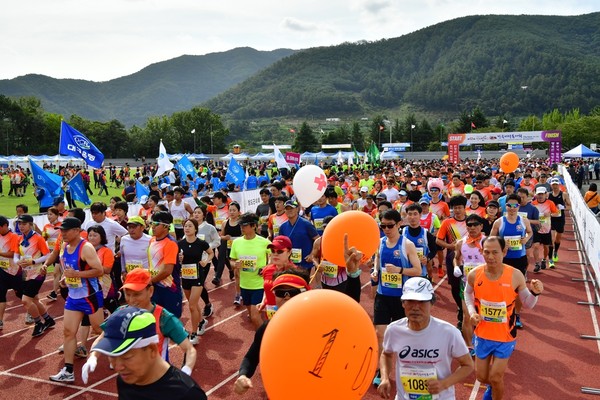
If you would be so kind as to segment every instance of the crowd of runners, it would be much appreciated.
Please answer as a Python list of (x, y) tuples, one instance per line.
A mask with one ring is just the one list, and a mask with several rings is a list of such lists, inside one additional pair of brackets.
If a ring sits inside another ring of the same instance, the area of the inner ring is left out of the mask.
[[(243, 393), (250, 389), (263, 333), (269, 320), (288, 299), (307, 290), (334, 290), (347, 294), (350, 301), (361, 302), (361, 285), (370, 281), (374, 298), (373, 323), (379, 341), (380, 367), (372, 380), (383, 398), (415, 398), (432, 393), (440, 399), (454, 399), (454, 384), (466, 378), (475, 368), (478, 380), (488, 386), (484, 399), (501, 399), (504, 395), (503, 375), (516, 342), (517, 331), (527, 323), (527, 309), (533, 307), (544, 288), (538, 274), (560, 267), (559, 250), (570, 200), (557, 168), (537, 159), (529, 159), (511, 174), (500, 171), (497, 160), (469, 161), (454, 165), (441, 161), (394, 161), (375, 166), (322, 165), (329, 184), (322, 197), (309, 207), (301, 207), (293, 193), (304, 189), (292, 186), (294, 171), (272, 169), (264, 163), (252, 166), (244, 189), (260, 191), (261, 202), (254, 212), (247, 212), (227, 194), (241, 189), (226, 181), (226, 166), (196, 165), (198, 176), (180, 177), (175, 169), (154, 180), (154, 166), (146, 165), (135, 172), (129, 166), (108, 168), (108, 184), (123, 185), (122, 197), (111, 197), (109, 204), (97, 201), (90, 206), (91, 220), (83, 210), (59, 197), (45, 211), (49, 223), (38, 227), (25, 204), (18, 205), (14, 224), (0, 215), (0, 330), (9, 290), (22, 300), (25, 322), (33, 325), (32, 337), (41, 337), (56, 324), (38, 295), (43, 282), (52, 275), (53, 288), (46, 301), (64, 301), (64, 322), (63, 337), (64, 367), (48, 379), (66, 383), (75, 382), (74, 357), (87, 358), (81, 374), (85, 383), (91, 378), (100, 354), (106, 354), (115, 368), (125, 368), (121, 359), (130, 347), (107, 346), (111, 314), (119, 315), (120, 309), (146, 310), (155, 322), (155, 334), (142, 336), (131, 333), (132, 349), (151, 345), (162, 358), (168, 361), (169, 341), (179, 346), (185, 355), (181, 371), (189, 376), (195, 367), (197, 345), (215, 311), (207, 289), (222, 284), (225, 274), (237, 287), (230, 307), (244, 307), (258, 335), (241, 364), (234, 391)], [(345, 249), (348, 262), (343, 267), (324, 259), (320, 240), (331, 219), (352, 209), (370, 214), (380, 227), (380, 246), (372, 259), (360, 265), (355, 248)], [(456, 305), (456, 321), (443, 321), (431, 315), (435, 297), (432, 284), (446, 276)], [(106, 172), (96, 172), (86, 180), (90, 192), (106, 190)], [(151, 194), (137, 197), (136, 184), (143, 184)], [(86, 346), (90, 331), (100, 335), (91, 347)], [(184, 306), (189, 308), (190, 320), (184, 324), (181, 320)], [(141, 204), (137, 216), (130, 212), (132, 202)], [(121, 382), (135, 384), (130, 375), (122, 374)], [(395, 370), (396, 390), (389, 379)], [(64, 167), (67, 176), (79, 171)]]

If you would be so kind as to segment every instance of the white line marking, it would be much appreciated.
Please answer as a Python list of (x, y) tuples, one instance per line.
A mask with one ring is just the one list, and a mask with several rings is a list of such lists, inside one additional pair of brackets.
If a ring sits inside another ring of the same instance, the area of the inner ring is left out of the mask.
[(238, 376), (238, 371), (235, 372), (224, 380), (222, 381), (206, 392), (207, 397), (222, 387), (234, 378)]
[[(1, 375), (3, 375), (15, 378), (33, 381), (35, 382), (49, 384), (62, 387), (74, 389), (87, 389), (84, 387), (78, 386), (76, 385), (56, 382), (39, 378), (3, 372), (2, 371)], [(118, 397), (118, 395), (114, 393), (100, 390), (96, 389), (91, 389), (88, 391), (96, 393), (113, 397)]]

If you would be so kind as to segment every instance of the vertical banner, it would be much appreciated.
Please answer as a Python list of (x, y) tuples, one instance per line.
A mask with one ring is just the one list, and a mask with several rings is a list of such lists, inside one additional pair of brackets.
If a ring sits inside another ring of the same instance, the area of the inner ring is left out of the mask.
[(548, 161), (550, 165), (555, 164), (559, 164), (562, 160), (562, 138), (561, 131), (542, 131), (542, 138), (545, 142), (549, 142)]

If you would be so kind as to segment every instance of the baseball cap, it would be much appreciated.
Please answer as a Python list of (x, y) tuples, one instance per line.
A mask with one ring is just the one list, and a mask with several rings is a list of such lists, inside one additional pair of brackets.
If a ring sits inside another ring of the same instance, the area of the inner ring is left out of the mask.
[(329, 181), (336, 181), (338, 180), (336, 176), (334, 175), (333, 175), (329, 177), (328, 180)]
[(292, 243), (290, 239), (286, 236), (280, 235), (278, 236), (277, 236), (273, 239), (272, 243), (267, 246), (269, 249), (276, 250), (292, 249)]
[(488, 200), (487, 207), (493, 206), (492, 207), (500, 208), (499, 203), (497, 201), (493, 200), (489, 201)]
[(412, 186), (418, 186), (418, 185), (417, 181), (414, 181), (414, 179), (411, 183)]
[(145, 226), (145, 222), (142, 217), (138, 216), (132, 216), (134, 217), (130, 217), (127, 222), (127, 225), (133, 224), (137, 224), (143, 226)]
[(122, 355), (132, 349), (145, 347), (153, 343), (159, 343), (159, 338), (156, 331), (156, 320), (153, 314), (145, 310), (128, 306), (118, 310), (108, 317), (102, 326), (104, 333), (103, 337), (91, 350), (113, 357)]
[(139, 200), (139, 202), (141, 205), (145, 205), (148, 201), (148, 196), (146, 195), (142, 195)]
[(502, 189), (496, 187), (492, 189), (491, 192), (491, 193), (496, 194), (500, 194), (502, 193)]
[(382, 199), (387, 200), (387, 196), (383, 193), (379, 193), (376, 195), (376, 199)]
[(442, 175), (441, 179), (443, 180), (447, 180), (449, 178), (445, 175)]
[(17, 218), (17, 222), (32, 223), (34, 222), (33, 218), (31, 215), (27, 214), (22, 214)]
[(403, 286), (403, 293), (400, 300), (432, 301), (434, 290), (432, 285), (427, 279), (420, 277), (414, 277), (407, 280)]
[(162, 183), (161, 185), (160, 183), (160, 189), (164, 189), (169, 187), (170, 186), (166, 183)]
[(81, 228), (81, 222), (78, 218), (72, 217), (68, 217), (63, 220), (63, 221), (60, 227), (61, 230), (67, 230), (72, 229)]
[(298, 203), (297, 202), (292, 200), (289, 200), (284, 203), (284, 207), (289, 207), (296, 208), (298, 207)]
[(57, 206), (61, 203), (65, 203), (64, 197), (56, 197), (53, 202), (54, 207), (55, 206)]
[(140, 267), (136, 267), (126, 274), (126, 278), (122, 286), (122, 288), (130, 289), (134, 291), (140, 291), (144, 289), (149, 286), (152, 282), (151, 275), (149, 271)]
[(287, 273), (279, 276), (274, 280), (272, 288), (274, 289), (279, 286), (290, 286), (296, 288), (304, 289), (306, 290), (310, 290), (310, 287), (303, 278), (297, 275)]
[(407, 192), (405, 190), (401, 190), (399, 193), (400, 196), (407, 196)]
[(419, 204), (428, 204), (429, 206), (430, 202), (427, 198), (423, 197), (419, 200)]
[(368, 192), (368, 190), (369, 190), (367, 186), (362, 186), (364, 187), (361, 187), (360, 191), (363, 192)]
[(538, 194), (543, 194), (547, 193), (547, 191), (545, 187), (541, 186), (537, 188), (536, 187), (535, 193)]
[(505, 188), (507, 186), (511, 186), (516, 187), (516, 184), (514, 180), (506, 180), (504, 184)]
[(551, 185), (556, 184), (560, 185), (560, 179), (556, 178), (552, 178), (550, 181), (550, 183)]

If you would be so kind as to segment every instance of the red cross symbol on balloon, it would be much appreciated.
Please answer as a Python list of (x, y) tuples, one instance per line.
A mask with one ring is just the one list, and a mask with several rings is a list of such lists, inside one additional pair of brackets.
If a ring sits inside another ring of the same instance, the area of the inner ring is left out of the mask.
[(325, 173), (321, 168), (315, 165), (305, 165), (296, 172), (293, 181), (293, 185), (294, 191), (298, 200), (302, 206), (307, 207), (312, 204), (324, 194), (327, 184)]

